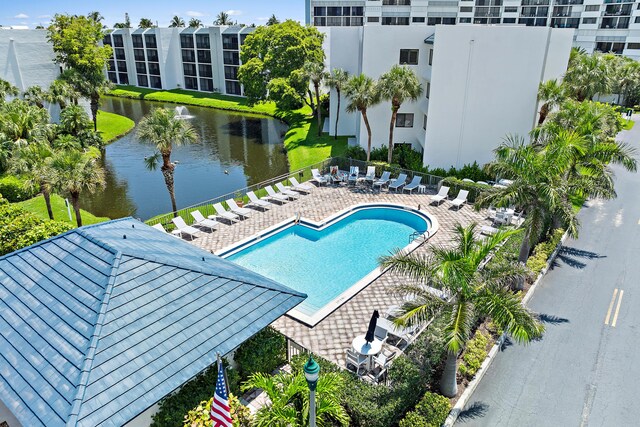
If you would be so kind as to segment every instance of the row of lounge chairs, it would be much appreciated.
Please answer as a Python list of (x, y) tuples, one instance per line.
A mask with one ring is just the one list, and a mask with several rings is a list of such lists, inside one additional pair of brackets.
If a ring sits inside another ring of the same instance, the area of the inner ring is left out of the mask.
[[(443, 201), (448, 200), (448, 194), (451, 188), (447, 186), (441, 186), (439, 191), (437, 194), (430, 197), (431, 202), (440, 205)], [(468, 194), (469, 194), (468, 190), (460, 190), (457, 195), (450, 203), (459, 210), (467, 201)]]
[[(397, 192), (401, 187), (403, 192), (407, 191), (411, 193), (422, 185), (422, 177), (417, 175), (413, 177), (411, 181), (407, 184), (407, 174), (401, 173), (396, 179), (391, 179), (391, 172), (385, 170), (380, 178), (375, 178), (375, 166), (368, 166), (366, 175), (363, 178), (359, 176), (359, 166), (351, 166), (347, 179), (348, 183), (356, 183), (359, 179), (372, 184), (373, 188), (387, 186), (389, 191), (393, 190)], [(316, 181), (320, 186), (329, 183), (344, 182), (343, 178), (337, 171), (337, 166), (332, 166), (333, 172), (328, 175), (322, 175), (318, 169), (312, 169), (312, 180)]]

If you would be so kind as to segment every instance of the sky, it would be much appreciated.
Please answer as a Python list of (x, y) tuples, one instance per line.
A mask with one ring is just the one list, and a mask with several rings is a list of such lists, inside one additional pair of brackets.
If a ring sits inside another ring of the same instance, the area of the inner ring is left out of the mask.
[(305, 0), (152, 0), (38, 0), (0, 0), (0, 26), (26, 26), (33, 28), (38, 25), (46, 25), (55, 13), (84, 14), (97, 9), (104, 17), (104, 22), (107, 27), (112, 27), (115, 22), (124, 22), (124, 14), (128, 12), (134, 28), (142, 17), (148, 18), (161, 27), (168, 26), (170, 19), (175, 15), (181, 16), (186, 22), (192, 17), (199, 19), (206, 25), (211, 25), (219, 12), (224, 11), (240, 23), (261, 25), (274, 13), (281, 21), (288, 18), (304, 22)]

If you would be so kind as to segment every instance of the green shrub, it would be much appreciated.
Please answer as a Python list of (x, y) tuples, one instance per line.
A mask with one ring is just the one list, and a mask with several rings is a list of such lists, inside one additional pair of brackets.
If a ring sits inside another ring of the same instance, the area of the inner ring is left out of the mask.
[(37, 194), (37, 191), (30, 189), (25, 189), (25, 180), (14, 175), (6, 175), (0, 178), (0, 194), (11, 203), (18, 202), (32, 198)]
[(415, 410), (407, 413), (404, 419), (399, 422), (399, 427), (440, 427), (446, 419), (451, 409), (451, 405), (449, 399), (441, 395), (429, 392), (427, 392), (416, 406)]
[(346, 150), (344, 154), (344, 158), (345, 157), (357, 160), (364, 161), (366, 160), (366, 151), (361, 146), (357, 145), (358, 146), (349, 146)]
[(556, 229), (550, 237), (545, 241), (538, 243), (534, 249), (532, 256), (527, 261), (527, 267), (534, 276), (537, 276), (547, 265), (548, 259), (560, 243), (565, 232), (565, 229)]
[(477, 331), (473, 339), (468, 342), (462, 358), (462, 362), (459, 367), (459, 371), (460, 375), (470, 380), (474, 377), (476, 373), (480, 368), (488, 353), (487, 348), (490, 336), (486, 333), (479, 331)]
[(251, 338), (240, 345), (234, 354), (234, 359), (238, 366), (241, 381), (246, 380), (251, 375), (258, 372), (268, 374), (272, 373), (278, 367), (286, 363), (286, 340), (284, 336), (272, 328), (268, 326)]
[[(209, 400), (205, 400), (199, 403), (199, 405), (188, 412), (184, 417), (183, 423), (185, 427), (212, 427), (212, 421), (210, 418), (210, 410), (213, 400), (213, 396)], [(233, 427), (251, 427), (252, 415), (250, 409), (240, 403), (239, 399), (232, 394), (229, 394), (229, 403)]]
[(405, 416), (399, 423), (399, 427), (441, 427), (427, 422), (426, 418), (414, 411), (409, 411)]
[(59, 234), (67, 231), (73, 228), (69, 224), (57, 221), (43, 220), (37, 217), (31, 213), (13, 205), (3, 203), (0, 207), (0, 256), (31, 245)]

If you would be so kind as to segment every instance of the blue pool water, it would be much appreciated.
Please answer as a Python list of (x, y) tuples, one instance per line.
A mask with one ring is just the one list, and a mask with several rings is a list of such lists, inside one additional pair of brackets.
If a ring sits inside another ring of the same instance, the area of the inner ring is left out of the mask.
[(317, 230), (308, 226), (299, 224), (288, 227), (228, 257), (229, 260), (308, 295), (307, 299), (296, 308), (304, 314), (311, 316), (361, 279), (378, 267), (379, 256), (387, 255), (398, 249), (408, 245), (410, 235), (416, 231), (422, 233), (427, 230), (428, 224), (425, 218), (409, 211), (387, 207), (376, 207), (358, 210), (338, 220), (322, 230)]

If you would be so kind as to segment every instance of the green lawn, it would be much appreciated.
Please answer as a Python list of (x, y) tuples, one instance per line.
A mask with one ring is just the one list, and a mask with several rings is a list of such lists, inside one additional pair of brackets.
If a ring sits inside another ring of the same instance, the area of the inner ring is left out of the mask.
[(98, 111), (97, 124), (98, 132), (100, 133), (105, 144), (107, 144), (124, 135), (131, 131), (135, 125), (134, 121), (124, 116), (104, 111)]
[[(73, 219), (70, 221), (64, 200), (61, 196), (54, 194), (51, 198), (52, 207), (55, 220), (69, 223), (75, 226), (76, 224), (75, 214), (71, 206), (71, 214)], [(16, 203), (16, 205), (32, 213), (45, 220), (49, 219), (43, 196), (39, 195), (31, 199)], [(109, 220), (109, 218), (103, 217), (97, 217), (86, 211), (81, 210), (83, 225), (93, 224)]]
[(263, 115), (277, 118), (286, 122), (290, 126), (283, 142), (287, 151), (291, 172), (333, 156), (338, 156), (344, 153), (347, 147), (347, 137), (340, 137), (336, 140), (325, 134), (319, 137), (317, 135), (317, 127), (309, 106), (290, 112), (278, 110), (273, 102), (267, 102), (249, 106), (245, 98), (218, 94), (208, 94), (177, 89), (166, 91), (158, 91), (130, 86), (118, 86), (110, 95), (130, 98), (206, 107), (230, 111)]
[(633, 127), (635, 122), (632, 120), (625, 120), (624, 127), (623, 125), (623, 130), (631, 130)]

